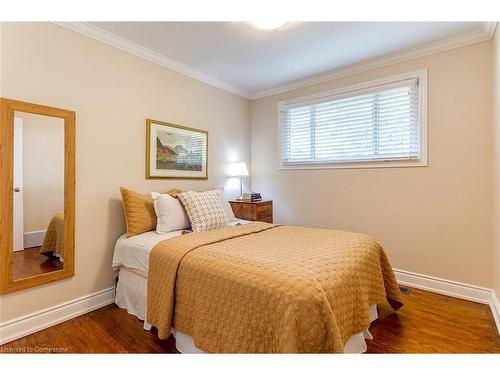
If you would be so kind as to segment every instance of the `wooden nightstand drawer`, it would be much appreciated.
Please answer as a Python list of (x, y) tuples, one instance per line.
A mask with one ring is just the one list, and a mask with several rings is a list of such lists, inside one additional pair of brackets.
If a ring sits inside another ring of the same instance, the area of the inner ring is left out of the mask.
[(271, 223), (273, 222), (273, 214), (272, 201), (251, 202), (235, 201), (228, 201), (230, 203), (236, 218), (245, 220), (254, 221), (263, 221)]
[(257, 205), (257, 216), (260, 218), (272, 216), (273, 212), (272, 211), (272, 205), (268, 204), (260, 204), (262, 205)]
[(273, 223), (273, 217), (271, 216), (267, 217), (265, 217), (258, 220), (260, 221), (269, 223)]

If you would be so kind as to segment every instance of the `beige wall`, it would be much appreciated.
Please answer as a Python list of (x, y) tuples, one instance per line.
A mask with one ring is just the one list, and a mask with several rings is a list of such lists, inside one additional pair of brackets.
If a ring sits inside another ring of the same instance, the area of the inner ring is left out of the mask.
[(34, 231), (45, 230), (55, 213), (64, 210), (64, 120), (59, 118), (16, 112), (16, 116), (23, 120), (22, 130), (23, 146), (23, 183), (24, 233)]
[[(492, 241), (491, 218), (492, 195), (491, 158), (492, 153), (491, 98), (492, 42), (484, 42), (430, 56), (253, 101), (251, 105), (252, 164), (252, 188), (275, 201), (275, 221), (284, 223), (327, 228), (337, 228), (368, 233), (376, 237), (385, 248), (395, 268), (482, 286), (492, 287)], [(428, 68), (428, 167), (327, 170), (277, 170), (277, 138), (276, 129), (278, 101), (328, 90), (423, 68)]]
[(494, 57), (493, 72), (494, 77), (493, 84), (493, 140), (494, 144), (493, 153), (493, 197), (494, 201), (493, 210), (493, 268), (493, 286), (498, 299), (500, 299), (500, 32), (497, 24), (497, 29), (493, 41), (492, 40)]
[[(163, 190), (170, 188), (199, 189), (228, 185), (224, 170), (230, 158), (250, 162), (249, 101), (102, 44), (52, 24), (42, 23), (20, 24), (4, 23), (1, 32), (2, 39), (1, 84), (2, 96), (74, 110), (77, 114), (76, 141), (76, 269), (73, 278), (1, 296), (0, 301), (0, 321), (4, 321), (73, 299), (112, 286), (111, 260), (115, 241), (124, 230), (124, 225), (121, 202), (119, 198), (119, 185), (145, 192)], [(144, 179), (145, 127), (146, 117), (209, 130), (209, 181), (153, 180), (149, 181)], [(236, 194), (236, 188), (227, 194)]]

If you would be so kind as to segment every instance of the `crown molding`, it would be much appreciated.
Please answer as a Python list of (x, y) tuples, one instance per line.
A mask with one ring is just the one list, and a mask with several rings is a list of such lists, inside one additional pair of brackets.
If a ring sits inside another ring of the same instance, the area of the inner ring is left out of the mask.
[(188, 66), (136, 43), (100, 28), (88, 22), (53, 22), (55, 24), (93, 39), (141, 58), (157, 64), (192, 78), (218, 88), (249, 99), (250, 93), (240, 88), (219, 80), (215, 78), (200, 72)]
[(57, 25), (99, 41), (105, 44), (124, 51), (210, 85), (251, 100), (257, 99), (332, 80), (396, 64), (406, 61), (492, 39), (496, 28), (497, 22), (483, 22), (480, 29), (467, 33), (443, 39), (419, 46), (350, 65), (267, 89), (250, 93), (245, 90), (200, 72), (195, 69), (166, 56), (149, 49), (129, 40), (107, 31), (87, 22), (53, 22)]
[(269, 96), (320, 83), (392, 65), (417, 58), (426, 56), (484, 41), (490, 40), (493, 36), (496, 26), (496, 22), (484, 22), (482, 28), (471, 32), (443, 39), (419, 46), (350, 65), (306, 78), (288, 83), (268, 89), (251, 93), (250, 99), (253, 100)]
[(497, 22), (483, 22), (482, 27), (485, 33), (488, 35), (489, 39), (492, 39), (494, 35), (497, 26)]

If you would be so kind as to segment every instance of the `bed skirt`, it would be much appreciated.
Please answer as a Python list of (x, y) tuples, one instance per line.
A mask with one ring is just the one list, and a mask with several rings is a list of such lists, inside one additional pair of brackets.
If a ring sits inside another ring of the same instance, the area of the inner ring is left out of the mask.
[[(128, 313), (134, 315), (144, 322), (144, 330), (150, 330), (151, 326), (145, 321), (146, 317), (147, 295), (147, 275), (141, 271), (124, 267), (120, 267), (119, 276), (115, 299), (115, 304), (122, 308), (126, 309)], [(356, 334), (350, 337), (344, 346), (344, 353), (357, 354), (366, 352), (367, 348), (365, 340), (373, 338), (367, 329), (365, 332)], [(177, 331), (173, 327), (172, 333), (175, 338), (177, 350), (182, 353), (206, 353), (196, 347), (191, 336), (181, 332)], [(378, 318), (377, 305), (369, 305), (370, 323)]]

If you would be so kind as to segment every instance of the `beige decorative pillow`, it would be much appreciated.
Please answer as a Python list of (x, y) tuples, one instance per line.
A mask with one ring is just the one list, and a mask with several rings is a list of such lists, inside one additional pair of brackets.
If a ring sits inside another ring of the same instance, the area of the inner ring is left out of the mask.
[[(135, 192), (124, 187), (120, 187), (127, 228), (127, 237), (129, 237), (149, 231), (155, 230), (157, 221), (152, 198), (150, 194), (144, 194)], [(168, 190), (167, 194), (178, 194), (179, 190), (178, 189)]]
[(156, 213), (157, 220), (156, 233), (161, 234), (165, 234), (170, 232), (190, 228), (189, 219), (185, 210), (180, 200), (169, 194), (162, 194), (154, 192), (150, 194), (154, 201), (154, 209)]
[(229, 221), (232, 222), (237, 220), (235, 216), (231, 206), (227, 199), (225, 197), (223, 188), (216, 188), (218, 189), (214, 189), (217, 193), (221, 201), (222, 207)]
[(182, 193), (183, 191), (179, 189), (172, 189), (164, 193), (167, 194), (175, 198), (177, 198), (178, 194)]
[(178, 197), (186, 210), (190, 221), (193, 232), (200, 232), (223, 227), (229, 224), (229, 221), (224, 211), (220, 197), (216, 190), (209, 190), (211, 191), (199, 192), (189, 191), (178, 194)]

